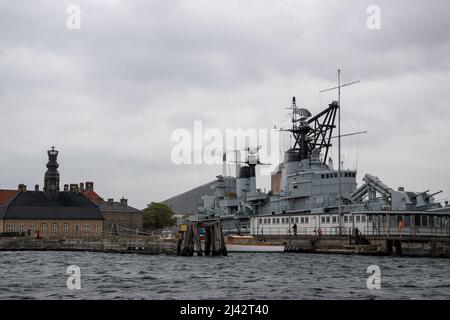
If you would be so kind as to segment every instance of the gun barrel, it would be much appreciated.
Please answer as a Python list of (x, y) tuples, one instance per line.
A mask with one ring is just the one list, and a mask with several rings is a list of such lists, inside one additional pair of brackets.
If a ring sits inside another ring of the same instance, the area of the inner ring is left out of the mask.
[(440, 191), (430, 194), (429, 197), (432, 197), (443, 192), (443, 190), (440, 190)]

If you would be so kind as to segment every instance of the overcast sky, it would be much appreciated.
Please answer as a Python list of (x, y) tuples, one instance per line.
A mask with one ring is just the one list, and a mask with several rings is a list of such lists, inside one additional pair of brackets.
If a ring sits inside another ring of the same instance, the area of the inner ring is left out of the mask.
[[(0, 158), (0, 188), (16, 188), (19, 183), (43, 185), (47, 149), (53, 145), (60, 151), (61, 184), (94, 180), (96, 191), (104, 198), (128, 197), (130, 205), (141, 208), (152, 201), (159, 201), (209, 181), (222, 172), (220, 166), (172, 164), (170, 155), (175, 143), (171, 141), (171, 133), (178, 128), (193, 129), (194, 120), (202, 120), (205, 128), (243, 128), (270, 129), (273, 125), (282, 126), (292, 96), (296, 95), (298, 103), (315, 114), (336, 98), (336, 92), (319, 95), (318, 91), (336, 84), (336, 70), (341, 67), (345, 81), (361, 80), (360, 84), (345, 88), (342, 93), (342, 132), (368, 130), (367, 134), (343, 140), (344, 167), (357, 168), (359, 180), (366, 173), (371, 173), (393, 188), (400, 186), (416, 191), (444, 191), (437, 199), (450, 198), (450, 109), (450, 26), (448, 1), (335, 1), (211, 0), (195, 1), (111, 0), (59, 1), (32, 0), (23, 2), (5, 1), (0, 2)], [(77, 4), (81, 10), (81, 30), (70, 30), (65, 26), (69, 16), (66, 11), (69, 4)], [(373, 4), (381, 8), (381, 30), (367, 29), (367, 7)], [(269, 188), (269, 177), (259, 179), (259, 188)]]

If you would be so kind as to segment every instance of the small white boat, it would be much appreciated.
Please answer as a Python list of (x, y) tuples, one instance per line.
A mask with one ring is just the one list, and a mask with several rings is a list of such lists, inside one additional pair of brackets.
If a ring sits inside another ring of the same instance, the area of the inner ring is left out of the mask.
[(263, 242), (257, 240), (252, 236), (248, 236), (231, 235), (227, 236), (225, 241), (227, 252), (284, 252), (284, 245), (279, 245)]

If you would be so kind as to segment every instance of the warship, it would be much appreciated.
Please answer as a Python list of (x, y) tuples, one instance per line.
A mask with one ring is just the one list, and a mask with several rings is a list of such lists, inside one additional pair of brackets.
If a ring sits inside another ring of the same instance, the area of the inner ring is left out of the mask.
[[(264, 192), (257, 188), (256, 179), (256, 167), (261, 164), (258, 155), (259, 147), (246, 149), (246, 160), (243, 166), (237, 164), (236, 177), (219, 175), (212, 186), (214, 194), (202, 196), (203, 204), (191, 218), (192, 221), (220, 220), (224, 231), (229, 234), (256, 235), (288, 235), (292, 234), (319, 235), (352, 235), (357, 234), (384, 235), (395, 234), (416, 236), (434, 235), (449, 236), (449, 223), (450, 207), (447, 202), (443, 204), (436, 202), (434, 197), (442, 191), (407, 191), (401, 187), (396, 190), (386, 185), (376, 176), (369, 174), (364, 175), (361, 186), (357, 186), (357, 171), (342, 168), (340, 145), (341, 134), (340, 129), (340, 93), (339, 100), (331, 102), (326, 109), (313, 116), (307, 109), (297, 106), (295, 96), (292, 100), (290, 116), (292, 125), (283, 131), (289, 132), (293, 138), (293, 142), (284, 155), (283, 161), (272, 174), (272, 190)], [(330, 156), (330, 147), (336, 138), (339, 145), (337, 169), (333, 167), (333, 162)], [(333, 132), (338, 126), (338, 135), (333, 138)]]

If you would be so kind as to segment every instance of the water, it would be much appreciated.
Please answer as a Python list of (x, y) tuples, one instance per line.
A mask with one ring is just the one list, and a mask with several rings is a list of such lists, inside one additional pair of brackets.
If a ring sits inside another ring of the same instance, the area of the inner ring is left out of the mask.
[[(450, 299), (450, 259), (410, 258), (278, 253), (232, 253), (227, 257), (193, 257), (129, 255), (79, 252), (0, 252), (0, 299), (217, 299), (418, 299)], [(81, 269), (81, 290), (68, 290), (66, 283), (68, 276), (65, 271), (69, 265), (78, 265)], [(378, 265), (381, 269), (381, 290), (369, 290), (365, 284), (369, 275), (366, 272), (368, 265)]]

